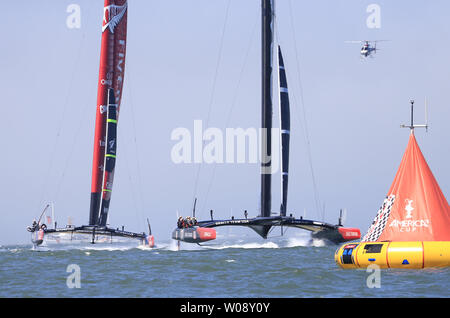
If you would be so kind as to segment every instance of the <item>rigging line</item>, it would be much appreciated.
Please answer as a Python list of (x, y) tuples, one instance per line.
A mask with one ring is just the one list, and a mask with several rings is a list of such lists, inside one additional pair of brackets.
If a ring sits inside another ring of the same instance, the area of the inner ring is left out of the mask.
[[(66, 159), (62, 174), (58, 183), (54, 197), (54, 202), (57, 201), (60, 191), (65, 175), (68, 166), (74, 150), (76, 141), (81, 130), (81, 127), (83, 122), (83, 118), (86, 118), (85, 113), (86, 115), (89, 103), (85, 103), (85, 105), (81, 113), (81, 118), (79, 121), (79, 125), (77, 130), (76, 130), (69, 155)], [(75, 76), (75, 73), (78, 68), (79, 61), (81, 56), (82, 48), (84, 44), (86, 36), (86, 31), (84, 31), (82, 35), (82, 40), (77, 54), (78, 54), (76, 61), (74, 65), (74, 71), (71, 78), (68, 92), (66, 96), (66, 102), (65, 100), (63, 115), (60, 123), (60, 127), (58, 131), (57, 139), (58, 139), (62, 128), (62, 126), (69, 101)], [(89, 21), (90, 13), (93, 10), (87, 10), (88, 12), (86, 20)], [(57, 141), (55, 143), (55, 151), (56, 149)], [(52, 162), (54, 156), (52, 156)], [(52, 165), (51, 161), (50, 168)], [(91, 89), (94, 90), (94, 87)]]
[[(307, 151), (308, 160), (310, 168), (313, 185), (314, 195), (315, 199), (315, 203), (317, 211), (316, 213), (320, 213), (321, 209), (320, 208), (319, 197), (317, 188), (317, 184), (312, 162), (311, 146), (310, 145), (309, 135), (306, 118), (304, 97), (302, 84), (300, 72), (300, 68), (298, 48), (294, 23), (292, 4), (292, 0), (289, 0), (289, 11), (292, 31), (295, 51), (296, 63), (298, 82), (300, 94), (301, 108), (301, 112), (303, 119), (303, 127), (306, 145)], [(323, 212), (322, 210), (322, 220), (323, 218)], [(297, 107), (297, 102), (295, 104)]]
[[(229, 15), (229, 11), (231, 0), (228, 0), (225, 16), (225, 20), (223, 25), (220, 43), (219, 50), (218, 58), (216, 64), (215, 70), (212, 87), (212, 91), (210, 96), (209, 105), (206, 123), (206, 127), (208, 127), (212, 109), (212, 104), (213, 104), (216, 86), (219, 68), (222, 56), (223, 46), (226, 28), (227, 23)], [(203, 164), (199, 164), (197, 170), (194, 186), (193, 198), (196, 198), (197, 194), (198, 187), (198, 183), (200, 178), (200, 171)], [(203, 148), (204, 142), (202, 139), (202, 150)]]
[[(309, 148), (309, 144), (310, 142), (307, 136), (307, 129), (305, 132), (305, 123), (306, 119), (305, 117), (301, 118), (297, 113), (295, 117), (300, 125), (303, 129), (304, 133), (304, 141), (306, 145), (307, 151), (308, 162), (311, 174), (312, 181), (313, 185), (314, 199), (314, 203), (316, 207), (316, 211), (317, 215), (323, 219), (323, 215), (319, 212), (323, 209), (320, 209), (320, 201), (319, 199), (317, 185), (315, 180), (315, 176), (312, 164), (312, 160), (311, 151)], [(292, 89), (290, 92), (293, 99), (293, 103), (299, 113), (298, 106), (299, 105), (296, 95)], [(291, 78), (288, 70), (285, 70), (287, 78)]]
[[(139, 209), (139, 213), (142, 221), (145, 221), (145, 218), (143, 214), (143, 208), (145, 204), (142, 188), (143, 190), (143, 184), (141, 174), (141, 167), (139, 157), (140, 159), (138, 147), (136, 128), (135, 114), (131, 88), (132, 84), (131, 79), (131, 70), (130, 63), (127, 64), (128, 70), (127, 80), (128, 85), (129, 103), (131, 111), (132, 123), (134, 138), (134, 142), (136, 157), (136, 163), (138, 171), (138, 192), (140, 199), (140, 204), (141, 208)], [(145, 226), (145, 222), (141, 223)]]
[(60, 191), (65, 175), (66, 172), (69, 165), (70, 160), (75, 149), (76, 142), (78, 139), (79, 133), (80, 133), (83, 122), (86, 121), (87, 116), (86, 116), (88, 108), (90, 107), (89, 103), (85, 103), (85, 105), (81, 113), (81, 117), (79, 120), (79, 124), (77, 129), (73, 138), (73, 142), (71, 144), (70, 143), (71, 147), (69, 154), (66, 159), (62, 174), (58, 183), (56, 192), (54, 197), (56, 202), (60, 192)]
[(77, 53), (75, 63), (73, 64), (73, 68), (69, 82), (68, 90), (63, 105), (63, 110), (57, 131), (56, 137), (54, 143), (51, 154), (48, 167), (47, 169), (46, 176), (44, 179), (44, 183), (42, 186), (41, 194), (39, 198), (39, 204), (40, 204), (45, 194), (48, 184), (49, 176), (53, 166), (55, 156), (61, 133), (63, 127), (63, 123), (65, 123), (65, 119), (71, 94), (75, 76), (76, 72), (77, 72), (80, 59), (86, 36), (86, 32), (83, 32), (82, 37)]
[[(248, 58), (253, 44), (258, 23), (259, 13), (256, 17), (255, 21), (250, 37), (250, 41), (248, 41), (248, 47), (247, 47), (242, 66), (240, 72), (230, 108), (227, 117), (225, 124), (225, 129), (227, 128), (231, 120), (232, 114), (237, 102), (237, 98), (239, 91), (244, 72), (248, 62)], [(212, 176), (208, 185), (207, 190), (204, 201), (201, 211), (205, 209), (208, 199), (209, 194), (215, 177), (216, 168), (218, 167), (216, 161), (213, 166)]]
[[(136, 195), (135, 186), (132, 177), (128, 156), (128, 148), (122, 153), (124, 153), (124, 157), (123, 155), (125, 161), (128, 174), (128, 177), (130, 185), (132, 201), (132, 203), (134, 207), (136, 219), (137, 221), (139, 217), (138, 214), (138, 212), (139, 208), (137, 204), (138, 199), (137, 199), (135, 195)], [(142, 224), (142, 222), (137, 222), (140, 223), (136, 225), (138, 225), (137, 228), (139, 228), (139, 224)]]

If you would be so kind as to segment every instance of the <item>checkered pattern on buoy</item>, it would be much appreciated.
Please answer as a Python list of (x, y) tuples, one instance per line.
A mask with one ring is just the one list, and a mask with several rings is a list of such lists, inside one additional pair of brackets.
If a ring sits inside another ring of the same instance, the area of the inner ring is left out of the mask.
[(370, 242), (377, 241), (383, 231), (385, 227), (395, 200), (395, 195), (390, 195), (384, 200), (383, 204), (379, 210), (378, 210), (377, 214), (362, 241), (365, 242)]

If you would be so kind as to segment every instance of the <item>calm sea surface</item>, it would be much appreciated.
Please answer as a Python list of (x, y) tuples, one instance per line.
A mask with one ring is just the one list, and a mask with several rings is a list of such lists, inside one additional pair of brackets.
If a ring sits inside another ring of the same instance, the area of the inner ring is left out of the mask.
[[(310, 242), (307, 237), (278, 238), (267, 241), (255, 239), (248, 241), (236, 237), (218, 240), (205, 246), (182, 244), (179, 252), (174, 242), (157, 242), (158, 247), (154, 249), (136, 247), (135, 243), (120, 243), (91, 245), (49, 246), (33, 250), (31, 245), (0, 246), (0, 297), (183, 297), (226, 297), (256, 298), (273, 297), (444, 297), (449, 297), (450, 268), (417, 270), (381, 270), (380, 288), (368, 288), (367, 280), (372, 281), (373, 273), (365, 270), (342, 270), (333, 263), (336, 246), (328, 246), (320, 242)], [(73, 268), (79, 268), (79, 288), (68, 288), (77, 282)]]

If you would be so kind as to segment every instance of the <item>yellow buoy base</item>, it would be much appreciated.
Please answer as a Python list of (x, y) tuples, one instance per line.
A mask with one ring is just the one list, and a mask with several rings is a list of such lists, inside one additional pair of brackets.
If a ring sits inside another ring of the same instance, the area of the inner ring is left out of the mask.
[(417, 241), (415, 242), (367, 242), (347, 243), (336, 250), (335, 255), (335, 261), (341, 268), (367, 268), (370, 264), (375, 264), (382, 268), (411, 268), (418, 269), (432, 267), (443, 267), (450, 266), (450, 241)]

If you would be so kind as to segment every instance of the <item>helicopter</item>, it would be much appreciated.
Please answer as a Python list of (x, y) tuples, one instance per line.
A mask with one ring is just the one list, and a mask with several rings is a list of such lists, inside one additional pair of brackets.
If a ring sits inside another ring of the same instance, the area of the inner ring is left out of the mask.
[[(376, 44), (378, 43), (376, 42), (387, 41), (389, 40), (378, 40), (374, 41), (364, 40), (360, 40), (358, 41), (346, 41), (346, 43), (363, 43), (363, 44), (360, 51), (361, 57), (365, 58), (370, 57), (372, 57), (373, 59), (372, 53), (376, 53), (377, 49)], [(373, 47), (372, 45), (373, 42)]]

